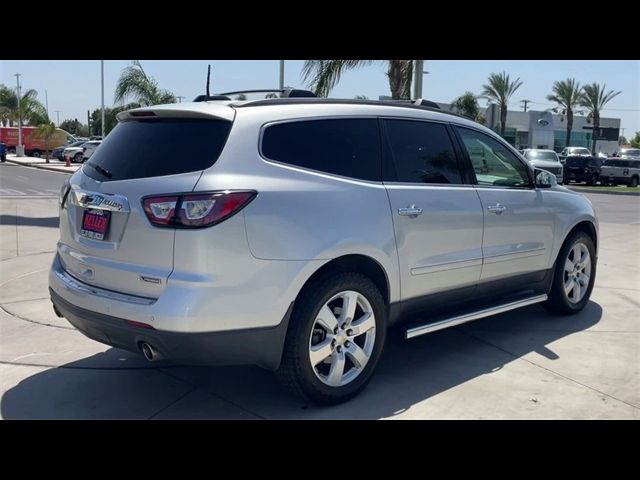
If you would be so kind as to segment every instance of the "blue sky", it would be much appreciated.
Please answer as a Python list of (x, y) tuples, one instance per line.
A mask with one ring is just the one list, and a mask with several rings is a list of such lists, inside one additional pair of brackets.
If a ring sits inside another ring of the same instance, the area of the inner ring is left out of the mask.
[[(608, 104), (603, 116), (621, 118), (625, 136), (629, 137), (640, 130), (640, 61), (608, 61), (456, 60), (426, 60), (424, 69), (431, 72), (423, 78), (423, 96), (434, 101), (448, 102), (466, 90), (479, 93), (490, 72), (506, 71), (513, 77), (520, 77), (524, 84), (514, 95), (511, 109), (521, 109), (520, 99), (533, 100), (529, 108), (544, 109), (549, 107), (546, 95), (550, 93), (552, 82), (574, 76), (581, 84), (593, 82), (606, 83), (608, 89), (621, 90), (621, 94)], [(34, 61), (0, 61), (0, 83), (14, 87), (16, 79), (14, 73), (21, 72), (23, 88), (35, 88), (43, 101), (47, 90), (50, 116), (56, 121), (55, 110), (61, 110), (60, 119), (77, 118), (86, 123), (86, 111), (100, 107), (100, 62), (95, 60), (87, 61)], [(190, 100), (204, 92), (207, 63), (213, 65), (212, 92), (230, 90), (278, 87), (278, 60), (141, 60), (145, 71), (156, 79), (160, 86)], [(374, 99), (389, 93), (384, 64), (380, 63), (347, 73), (332, 92), (331, 97), (353, 98), (357, 94)], [(111, 106), (116, 82), (121, 71), (130, 61), (105, 61), (105, 103)], [(287, 60), (284, 83), (291, 86), (303, 87), (300, 75), (303, 61)]]

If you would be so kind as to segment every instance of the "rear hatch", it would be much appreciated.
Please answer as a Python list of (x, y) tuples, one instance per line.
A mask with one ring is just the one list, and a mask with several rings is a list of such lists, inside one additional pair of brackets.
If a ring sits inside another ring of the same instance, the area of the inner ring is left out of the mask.
[(234, 111), (225, 105), (197, 105), (196, 111), (180, 110), (175, 107), (154, 107), (144, 110), (134, 110), (118, 117), (121, 121), (79, 171), (71, 179), (70, 190), (60, 217), (61, 240), (59, 250), (61, 261), (66, 271), (85, 283), (113, 291), (152, 298), (160, 296), (173, 269), (174, 228), (160, 228), (151, 224), (142, 206), (143, 198), (150, 195), (191, 192), (204, 170), (215, 163), (223, 149), (233, 121)]
[(593, 157), (581, 156), (570, 156), (566, 158), (565, 166), (565, 170), (569, 173), (585, 173), (589, 172), (593, 169), (598, 169), (603, 162)]

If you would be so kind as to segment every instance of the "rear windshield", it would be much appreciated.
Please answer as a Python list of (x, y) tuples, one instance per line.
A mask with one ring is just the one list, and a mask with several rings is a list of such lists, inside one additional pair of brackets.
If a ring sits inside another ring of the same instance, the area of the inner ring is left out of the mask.
[(603, 162), (595, 158), (581, 157), (568, 157), (566, 161), (566, 165), (569, 166), (581, 167), (590, 166), (601, 166)]
[(129, 120), (119, 123), (100, 145), (83, 167), (83, 173), (102, 182), (178, 174), (206, 169), (213, 165), (218, 158), (226, 142), (232, 123), (224, 120), (184, 119), (151, 119)]
[(537, 151), (525, 151), (525, 157), (530, 160), (545, 160), (557, 162), (558, 158), (555, 152)]

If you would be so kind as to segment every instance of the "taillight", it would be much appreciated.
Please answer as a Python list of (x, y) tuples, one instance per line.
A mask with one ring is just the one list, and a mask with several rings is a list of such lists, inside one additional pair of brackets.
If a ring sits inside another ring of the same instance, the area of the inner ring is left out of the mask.
[(220, 223), (238, 212), (252, 200), (258, 193), (254, 191), (226, 191), (220, 192), (157, 196), (143, 198), (143, 207), (151, 223), (157, 226), (166, 227), (189, 228), (199, 228), (208, 227)]

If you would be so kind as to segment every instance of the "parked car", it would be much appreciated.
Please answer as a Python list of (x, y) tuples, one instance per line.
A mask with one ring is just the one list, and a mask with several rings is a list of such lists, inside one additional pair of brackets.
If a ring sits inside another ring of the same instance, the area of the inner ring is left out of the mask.
[(82, 145), (66, 147), (63, 151), (62, 156), (64, 162), (68, 157), (72, 163), (82, 163), (84, 154), (83, 149), (83, 145), (87, 143), (85, 141)]
[(548, 171), (556, 176), (557, 182), (558, 184), (562, 184), (563, 180), (563, 167), (559, 160), (558, 156), (555, 151), (546, 149), (525, 149), (522, 153), (526, 160), (534, 167)]
[(624, 148), (615, 152), (612, 156), (615, 157), (625, 159), (640, 159), (640, 149), (636, 148)]
[(591, 156), (591, 153), (589, 149), (584, 147), (566, 147), (558, 154), (560, 162), (564, 164), (567, 156)]
[(585, 182), (589, 185), (596, 185), (599, 180), (601, 168), (604, 161), (603, 159), (592, 156), (577, 156), (576, 155), (566, 157), (564, 168), (564, 177), (565, 183), (572, 182)]
[(100, 145), (103, 142), (100, 140), (96, 141), (91, 141), (87, 142), (82, 146), (83, 150), (83, 162), (88, 160), (92, 156), (95, 151)]
[(622, 157), (624, 158), (610, 158), (605, 161), (601, 169), (600, 178), (601, 183), (614, 185), (623, 184), (633, 187), (637, 187), (640, 180), (640, 159), (634, 160)]
[(61, 161), (64, 161), (64, 150), (67, 148), (81, 147), (87, 141), (77, 141), (65, 146), (60, 146), (53, 149), (52, 153), (52, 157), (56, 158)]
[(70, 158), (73, 163), (81, 163), (85, 161), (90, 158), (93, 153), (101, 143), (101, 141), (87, 141), (78, 146), (71, 146), (64, 149), (63, 154), (63, 159)]
[(362, 100), (279, 98), (255, 101), (207, 101), (140, 108), (118, 114), (119, 123), (92, 157), (62, 186), (60, 198), (60, 238), (48, 280), (54, 311), (91, 339), (119, 348), (142, 353), (150, 361), (165, 359), (186, 365), (254, 364), (277, 371), (284, 385), (300, 396), (325, 405), (344, 401), (361, 392), (375, 371), (390, 325), (402, 328), (407, 339), (528, 305), (541, 304), (557, 314), (576, 314), (587, 304), (595, 281), (599, 227), (593, 206), (583, 195), (556, 185), (555, 175), (532, 167), (508, 143), (489, 129), (460, 116), (429, 107)]

